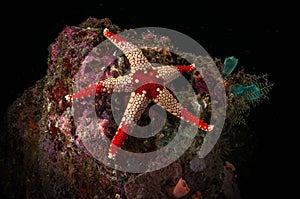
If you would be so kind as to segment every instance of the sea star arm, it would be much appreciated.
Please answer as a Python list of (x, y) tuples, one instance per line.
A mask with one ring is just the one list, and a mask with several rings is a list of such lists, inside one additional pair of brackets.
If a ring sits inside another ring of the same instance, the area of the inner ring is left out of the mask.
[(82, 89), (75, 93), (70, 95), (66, 95), (65, 97), (67, 101), (71, 101), (80, 99), (94, 95), (101, 95), (106, 93), (117, 92), (130, 92), (132, 88), (132, 77), (128, 76), (121, 76), (117, 78), (109, 78), (104, 80), (97, 83), (91, 84), (85, 88)]
[(190, 64), (192, 65), (185, 65), (179, 66), (175, 66), (178, 71), (179, 71), (182, 75), (185, 71), (186, 73), (191, 71), (195, 69), (195, 64)]
[(95, 94), (97, 87), (98, 83), (93, 83), (95, 84), (91, 84), (87, 87), (73, 94), (69, 94), (65, 96), (65, 99), (68, 101), (72, 101), (84, 98), (85, 97), (91, 96), (91, 95)]
[(130, 99), (125, 111), (118, 129), (115, 135), (112, 140), (112, 142), (110, 146), (108, 157), (112, 159), (114, 159), (117, 153), (118, 148), (120, 148), (124, 143), (128, 137), (128, 133), (132, 130), (132, 128), (137, 122), (146, 108), (150, 100), (149, 99), (145, 94), (145, 91), (141, 93), (132, 92)]
[(143, 54), (141, 50), (136, 46), (129, 42), (123, 38), (111, 32), (106, 28), (105, 28), (103, 32), (104, 36), (107, 38), (124, 53), (126, 57), (129, 61), (131, 68), (131, 70), (137, 70), (150, 68), (151, 66), (147, 59)]
[(177, 101), (169, 91), (164, 87), (163, 88), (159, 90), (159, 94), (157, 96), (154, 100), (155, 104), (156, 103), (167, 111), (175, 116), (179, 117), (179, 118), (184, 120), (187, 122), (196, 126), (202, 130), (206, 131), (210, 131), (213, 129), (213, 125), (209, 125), (190, 112), (179, 103)]
[(165, 84), (172, 82), (174, 80), (182, 75), (183, 73), (188, 72), (189, 72), (195, 69), (195, 65), (193, 64), (189, 65), (175, 66), (162, 66), (156, 67), (157, 71), (156, 79), (157, 78), (161, 78), (163, 79)]

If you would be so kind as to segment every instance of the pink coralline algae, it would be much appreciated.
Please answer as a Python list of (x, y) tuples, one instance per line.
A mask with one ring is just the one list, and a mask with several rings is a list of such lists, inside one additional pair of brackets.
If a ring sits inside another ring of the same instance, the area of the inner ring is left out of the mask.
[[(72, 26), (73, 27), (66, 27), (60, 34), (56, 42), (50, 47), (52, 52), (49, 61), (50, 68), (49, 66), (50, 71), (54, 71), (54, 67), (56, 67), (60, 61), (58, 58), (63, 59), (64, 65), (66, 67), (78, 67), (83, 59), (92, 49), (94, 47), (91, 41), (95, 41), (98, 36), (96, 32), (89, 30), (82, 30), (81, 28)], [(64, 44), (63, 43), (64, 41), (68, 41)], [(76, 56), (73, 56), (75, 52)], [(77, 61), (79, 58), (79, 62)]]

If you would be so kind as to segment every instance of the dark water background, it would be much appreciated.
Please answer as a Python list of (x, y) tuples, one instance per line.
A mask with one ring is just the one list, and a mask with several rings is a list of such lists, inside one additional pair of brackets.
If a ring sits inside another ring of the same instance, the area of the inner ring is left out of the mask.
[(48, 46), (52, 43), (65, 26), (77, 26), (89, 17), (102, 18), (108, 17), (115, 24), (122, 28), (135, 28), (151, 26), (167, 28), (179, 31), (193, 38), (209, 52), (212, 57), (224, 58), (233, 55), (239, 58), (239, 66), (244, 66), (247, 73), (256, 74), (269, 73), (271, 81), (276, 84), (270, 94), (270, 100), (253, 109), (248, 119), (248, 125), (255, 133), (257, 139), (258, 149), (242, 168), (237, 169), (242, 198), (267, 198), (284, 192), (282, 177), (286, 176), (285, 144), (289, 138), (289, 121), (290, 117), (287, 113), (287, 109), (291, 109), (289, 103), (288, 80), (293, 72), (289, 46), (290, 42), (289, 31), (293, 26), (288, 23), (294, 19), (284, 12), (290, 7), (282, 3), (265, 5), (255, 4), (254, 2), (237, 4), (219, 3), (207, 5), (201, 3), (195, 4), (184, 1), (168, 3), (162, 2), (140, 1), (136, 8), (132, 7), (133, 3), (103, 2), (90, 3), (86, 1), (78, 2), (61, 3), (50, 1), (38, 4), (26, 2), (21, 3), (11, 2), (0, 7), (8, 13), (1, 12), (1, 86), (1, 118), (6, 109), (23, 91), (45, 75), (47, 67)]

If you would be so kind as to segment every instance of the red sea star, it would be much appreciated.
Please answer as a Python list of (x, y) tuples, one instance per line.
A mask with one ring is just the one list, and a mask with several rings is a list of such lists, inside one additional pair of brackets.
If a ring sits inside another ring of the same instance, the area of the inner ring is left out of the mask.
[(71, 95), (67, 95), (66, 98), (69, 101), (78, 99), (95, 94), (98, 95), (106, 93), (119, 92), (131, 92), (131, 96), (118, 129), (112, 141), (109, 151), (109, 157), (114, 158), (117, 152), (118, 148), (122, 146), (129, 135), (125, 132), (129, 132), (139, 119), (150, 102), (154, 102), (172, 114), (192, 124), (205, 131), (209, 131), (212, 130), (213, 126), (207, 124), (202, 120), (195, 116), (182, 106), (167, 89), (164, 85), (179, 77), (182, 73), (191, 71), (196, 68), (194, 65), (182, 66), (167, 66), (153, 67), (139, 48), (121, 37), (111, 32), (106, 28), (103, 33), (106, 38), (107, 38), (123, 52), (129, 61), (131, 69), (130, 74), (114, 78), (109, 78), (94, 84), (92, 84), (76, 93)]

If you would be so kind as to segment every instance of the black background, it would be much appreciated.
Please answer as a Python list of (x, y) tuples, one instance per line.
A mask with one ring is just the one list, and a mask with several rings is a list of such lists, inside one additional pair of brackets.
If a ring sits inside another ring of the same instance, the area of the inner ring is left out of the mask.
[(47, 67), (48, 46), (52, 43), (65, 26), (77, 26), (89, 17), (103, 18), (108, 17), (115, 24), (124, 29), (150, 26), (167, 28), (179, 31), (193, 38), (207, 50), (212, 57), (224, 58), (233, 55), (239, 58), (239, 66), (244, 66), (246, 72), (258, 74), (266, 73), (270, 74), (270, 80), (276, 84), (270, 94), (270, 100), (253, 109), (248, 119), (248, 124), (255, 132), (258, 142), (258, 150), (253, 160), (249, 160), (249, 164), (242, 168), (237, 168), (242, 198), (268, 198), (289, 192), (282, 187), (287, 183), (281, 179), (288, 174), (285, 169), (286, 162), (284, 149), (289, 130), (288, 122), (289, 118), (285, 111), (288, 105), (288, 74), (293, 73), (288, 46), (290, 40), (288, 31), (294, 26), (289, 24), (293, 19), (289, 14), (289, 5), (285, 4), (272, 2), (272, 4), (263, 5), (252, 2), (228, 3), (207, 3), (186, 0), (177, 2), (166, 2), (140, 1), (136, 3), (100, 2), (92, 3), (88, 1), (61, 3), (50, 1), (45, 3), (10, 2), (6, 5), (1, 5), (1, 86), (1, 118), (6, 109), (23, 91), (45, 75)]

